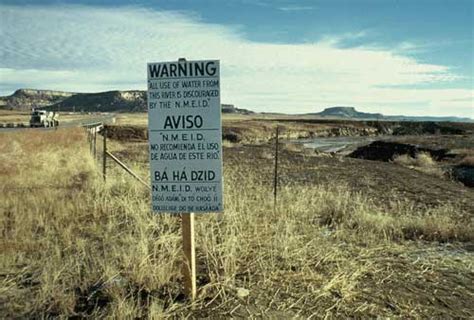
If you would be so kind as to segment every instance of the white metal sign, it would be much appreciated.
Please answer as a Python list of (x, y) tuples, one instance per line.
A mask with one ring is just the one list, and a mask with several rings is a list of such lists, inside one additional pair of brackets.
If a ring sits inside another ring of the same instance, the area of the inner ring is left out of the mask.
[(218, 212), (223, 210), (222, 191), (222, 143), (220, 88), (220, 72), (218, 60), (188, 61), (182, 60), (175, 62), (148, 63), (148, 110), (152, 196), (152, 209), (156, 212), (186, 213), (195, 212)]

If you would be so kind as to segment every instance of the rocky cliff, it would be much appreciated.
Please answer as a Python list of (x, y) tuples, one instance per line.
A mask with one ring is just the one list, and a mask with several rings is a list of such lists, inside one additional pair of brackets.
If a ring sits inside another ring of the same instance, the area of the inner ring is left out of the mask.
[(351, 119), (382, 119), (383, 115), (379, 113), (367, 113), (358, 111), (353, 107), (338, 106), (336, 107), (327, 108), (322, 111), (313, 115), (324, 117), (331, 117)]
[(102, 112), (143, 112), (147, 110), (146, 101), (146, 91), (137, 91), (112, 91), (97, 93), (81, 93), (73, 95), (68, 98), (50, 106), (54, 110), (69, 111)]
[(26, 111), (32, 108), (37, 108), (44, 107), (56, 104), (76, 94), (71, 92), (56, 91), (46, 90), (24, 89), (20, 89), (15, 91), (11, 96), (0, 97), (0, 108), (14, 110)]

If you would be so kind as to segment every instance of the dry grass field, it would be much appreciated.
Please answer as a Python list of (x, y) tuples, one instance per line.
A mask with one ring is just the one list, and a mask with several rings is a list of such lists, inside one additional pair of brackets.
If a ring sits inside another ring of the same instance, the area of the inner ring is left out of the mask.
[[(403, 197), (393, 189), (386, 192), (398, 196), (387, 205), (376, 195), (380, 188), (373, 180), (359, 176), (366, 188), (355, 188), (342, 179), (322, 180), (313, 176), (333, 165), (335, 173), (341, 160), (323, 159), (291, 149), (282, 151), (282, 177), (278, 205), (274, 209), (271, 186), (272, 158), (270, 150), (261, 147), (247, 148), (227, 143), (224, 151), (225, 213), (197, 216), (196, 229), (199, 292), (196, 302), (187, 301), (182, 294), (180, 267), (182, 260), (179, 216), (151, 214), (149, 191), (110, 162), (106, 184), (100, 174), (100, 163), (90, 155), (85, 134), (81, 129), (60, 129), (56, 131), (24, 131), (0, 135), (0, 318), (21, 318), (78, 317), (119, 319), (208, 318), (276, 318), (280, 319), (359, 318), (474, 318), (474, 231), (472, 207), (449, 201), (424, 205), (421, 188), (419, 196)], [(109, 148), (144, 178), (148, 177), (146, 143), (125, 143), (110, 141)], [(416, 175), (414, 181), (423, 181), (424, 173), (385, 163), (396, 168), (395, 177), (405, 172)], [(440, 181), (443, 195), (458, 187)], [(362, 165), (362, 160), (352, 159), (351, 166)], [(465, 188), (465, 195), (466, 199), (473, 194)]]
[(30, 112), (16, 111), (6, 110), (0, 109), (0, 123), (24, 123), (26, 124), (29, 120), (30, 116)]
[[(242, 114), (232, 113), (222, 113), (222, 120), (225, 122), (232, 122), (252, 119), (250, 120), (279, 119), (290, 119), (295, 117), (284, 115), (268, 115), (259, 113), (246, 115)], [(145, 112), (137, 112), (133, 113), (117, 113), (117, 125), (127, 125), (148, 126), (148, 114)], [(298, 119), (302, 119), (299, 116)]]

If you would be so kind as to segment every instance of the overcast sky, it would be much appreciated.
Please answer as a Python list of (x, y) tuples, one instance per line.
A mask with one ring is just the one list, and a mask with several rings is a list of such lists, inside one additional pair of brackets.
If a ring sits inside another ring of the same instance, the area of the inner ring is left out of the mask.
[(110, 90), (146, 89), (146, 63), (175, 60), (182, 56), (191, 59), (221, 59), (221, 76), (222, 102), (257, 111), (299, 113), (316, 112), (330, 106), (354, 106), (361, 111), (411, 115), (454, 115), (474, 118), (473, 21), (474, 1), (454, 0), (449, 1), (427, 0), (373, 0), (291, 1), (287, 0), (129, 1), (8, 1), (2, 0), (0, 6), (0, 95), (7, 95), (19, 88), (31, 88), (86, 92), (96, 92)]

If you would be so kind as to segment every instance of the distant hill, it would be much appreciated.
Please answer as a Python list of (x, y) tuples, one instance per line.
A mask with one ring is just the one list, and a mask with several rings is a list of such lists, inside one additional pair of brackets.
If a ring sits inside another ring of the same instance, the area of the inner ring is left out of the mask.
[[(16, 110), (21, 111), (28, 111), (32, 108), (43, 108), (54, 111), (99, 112), (146, 112), (147, 108), (147, 95), (146, 91), (137, 90), (123, 91), (111, 91), (96, 93), (79, 93), (47, 90), (27, 89), (19, 89), (9, 96), (0, 97), (0, 109)], [(380, 113), (369, 113), (357, 111), (354, 107), (348, 106), (337, 106), (324, 109), (322, 112), (314, 113), (310, 113), (309, 115), (326, 118), (361, 120), (415, 121), (452, 122), (474, 122), (474, 120), (469, 118), (452, 117), (410, 116), (386, 116)], [(251, 114), (254, 112), (244, 109), (237, 108), (231, 104), (222, 104), (222, 113), (247, 114)]]
[[(0, 97), (0, 109), (27, 111), (33, 108), (43, 108), (48, 110), (57, 111), (94, 112), (147, 112), (147, 95), (146, 91), (139, 90), (121, 91), (111, 91), (96, 93), (78, 93), (44, 90), (26, 89), (19, 89), (9, 96)], [(254, 112), (244, 109), (236, 108), (233, 104), (222, 104), (222, 113), (250, 114)]]
[(474, 120), (469, 118), (455, 117), (443, 117), (421, 116), (405, 116), (401, 115), (391, 116), (386, 116), (380, 113), (369, 113), (361, 112), (357, 111), (354, 107), (342, 106), (337, 106), (324, 109), (322, 112), (316, 113), (311, 113), (308, 115), (312, 115), (325, 118), (355, 119), (364, 120), (378, 120), (401, 121), (423, 121), (446, 122), (474, 122)]
[(437, 117), (433, 116), (408, 116), (398, 115), (396, 116), (384, 116), (385, 121), (386, 120), (397, 121), (404, 121), (433, 122), (474, 122), (474, 119), (464, 117), (442, 116)]
[(324, 117), (333, 117), (353, 119), (378, 119), (383, 118), (383, 115), (379, 113), (366, 113), (357, 111), (354, 107), (338, 106), (335, 107), (327, 108), (322, 111), (313, 115)]
[(47, 107), (54, 110), (69, 111), (102, 112), (142, 112), (147, 110), (146, 91), (137, 91), (111, 91), (96, 93), (80, 93), (73, 95), (68, 98)]
[(31, 110), (31, 108), (39, 108), (52, 105), (60, 102), (76, 94), (75, 93), (69, 92), (55, 91), (47, 90), (25, 89), (20, 89), (15, 91), (12, 95), (8, 96), (0, 97), (0, 108), (5, 109), (13, 110), (26, 111)]
[(246, 109), (236, 108), (234, 105), (230, 104), (221, 104), (222, 108), (222, 113), (241, 114), (254, 114), (254, 112)]

